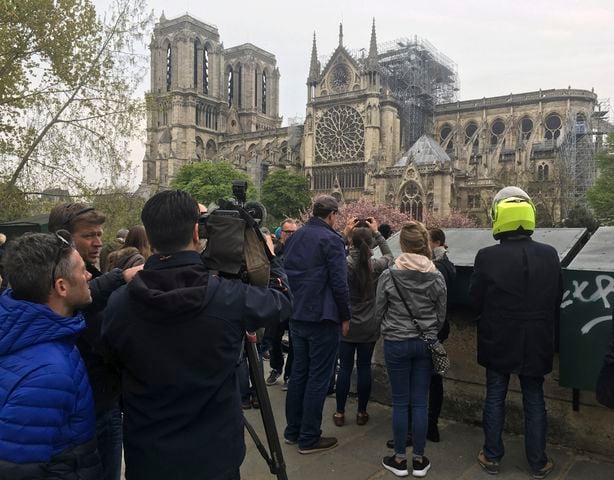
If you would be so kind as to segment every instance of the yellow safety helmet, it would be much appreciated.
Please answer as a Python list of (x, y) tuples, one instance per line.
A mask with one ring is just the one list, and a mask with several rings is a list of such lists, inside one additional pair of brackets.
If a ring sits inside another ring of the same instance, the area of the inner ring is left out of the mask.
[(535, 208), (528, 194), (518, 187), (505, 187), (496, 194), (493, 200), (491, 210), (491, 217), (493, 225), (492, 233), (495, 239), (499, 239), (501, 235), (510, 232), (516, 232), (532, 234), (535, 229)]

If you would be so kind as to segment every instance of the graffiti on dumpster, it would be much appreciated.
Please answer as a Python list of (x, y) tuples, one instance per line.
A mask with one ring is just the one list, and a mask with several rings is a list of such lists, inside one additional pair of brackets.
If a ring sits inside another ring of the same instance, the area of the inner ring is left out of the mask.
[[(607, 296), (614, 293), (614, 277), (607, 275), (596, 275), (594, 286), (587, 281), (578, 282), (577, 280), (572, 280), (572, 288), (564, 292), (561, 310), (573, 305), (576, 301), (583, 303), (591, 303), (602, 302), (605, 310), (609, 310), (611, 306)], [(609, 315), (597, 317), (587, 322), (581, 329), (581, 333), (585, 335), (589, 333), (593, 327), (603, 322), (609, 321), (612, 317)]]

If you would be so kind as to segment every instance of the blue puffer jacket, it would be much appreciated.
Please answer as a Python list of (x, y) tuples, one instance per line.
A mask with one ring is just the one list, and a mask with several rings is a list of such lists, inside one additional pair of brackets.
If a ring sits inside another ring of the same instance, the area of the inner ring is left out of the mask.
[(95, 444), (95, 417), (92, 393), (83, 362), (75, 345), (77, 335), (86, 327), (82, 316), (62, 317), (45, 305), (12, 299), (12, 290), (6, 290), (0, 297), (0, 479), (40, 478), (85, 479), (98, 478), (100, 465)]

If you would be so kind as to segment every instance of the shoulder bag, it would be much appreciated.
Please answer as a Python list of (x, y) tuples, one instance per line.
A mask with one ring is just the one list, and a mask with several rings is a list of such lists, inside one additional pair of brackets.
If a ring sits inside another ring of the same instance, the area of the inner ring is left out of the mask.
[(392, 270), (390, 270), (390, 275), (397, 291), (421, 339), (426, 342), (431, 354), (434, 372), (439, 375), (445, 375), (450, 367), (450, 361), (446, 351), (442, 344), (438, 340), (430, 341), (427, 339), (422, 329), (419, 325), (414, 316), (399, 287)]

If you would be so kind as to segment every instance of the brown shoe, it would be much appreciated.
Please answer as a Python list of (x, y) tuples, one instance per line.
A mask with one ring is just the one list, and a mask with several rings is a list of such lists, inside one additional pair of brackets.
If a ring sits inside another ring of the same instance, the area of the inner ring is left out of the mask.
[(344, 414), (338, 412), (333, 415), (333, 420), (334, 424), (338, 427), (340, 427), (344, 426), (345, 420)]
[(369, 418), (369, 414), (366, 412), (358, 412), (356, 417), (356, 421), (357, 425), (362, 426), (366, 424), (368, 422)]

